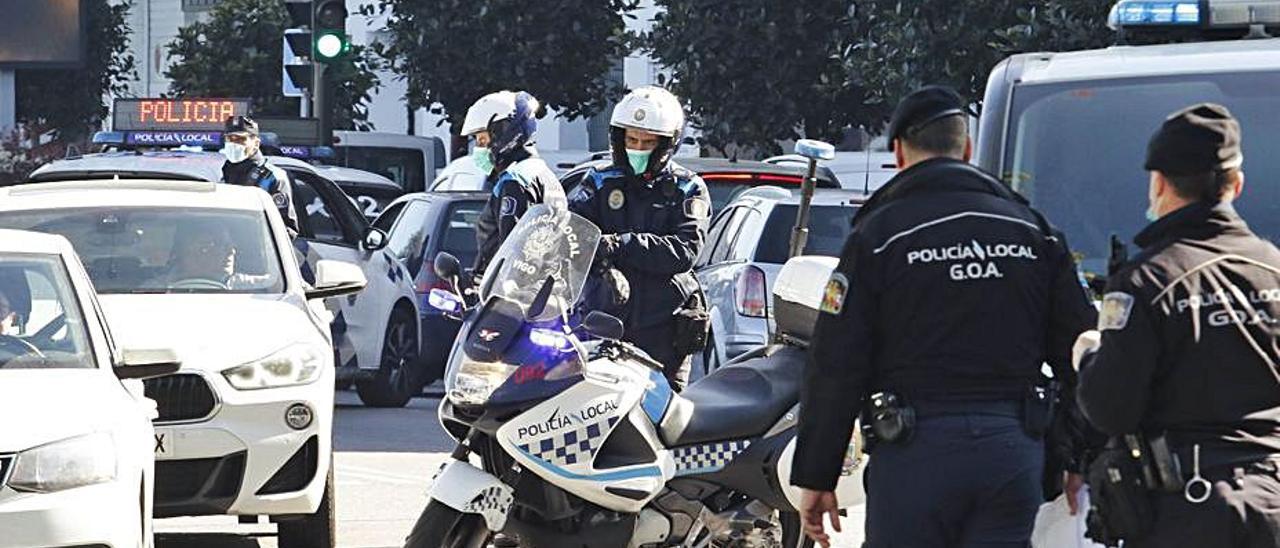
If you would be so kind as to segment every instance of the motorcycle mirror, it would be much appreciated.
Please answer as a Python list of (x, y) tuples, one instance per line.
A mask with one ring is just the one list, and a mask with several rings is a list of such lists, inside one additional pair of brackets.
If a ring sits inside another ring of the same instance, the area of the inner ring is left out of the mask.
[(434, 273), (440, 278), (448, 280), (455, 280), (461, 275), (461, 265), (459, 260), (454, 256), (447, 252), (439, 252), (435, 258), (433, 265)]
[(609, 314), (598, 311), (591, 311), (583, 321), (582, 328), (589, 334), (596, 337), (607, 340), (620, 340), (624, 334), (624, 325), (621, 320)]

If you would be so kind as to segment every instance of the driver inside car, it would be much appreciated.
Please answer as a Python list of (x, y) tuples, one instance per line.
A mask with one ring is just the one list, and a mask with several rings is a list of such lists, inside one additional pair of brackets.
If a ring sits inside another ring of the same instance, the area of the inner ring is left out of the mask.
[(0, 335), (9, 335), (11, 331), (15, 331), (16, 313), (13, 309), (10, 301), (7, 295), (0, 291)]
[(236, 245), (228, 229), (220, 224), (193, 222), (179, 226), (175, 235), (169, 270), (149, 285), (159, 288), (184, 289), (215, 289), (238, 290), (259, 288), (271, 284), (270, 276), (262, 275), (255, 276), (236, 272)]

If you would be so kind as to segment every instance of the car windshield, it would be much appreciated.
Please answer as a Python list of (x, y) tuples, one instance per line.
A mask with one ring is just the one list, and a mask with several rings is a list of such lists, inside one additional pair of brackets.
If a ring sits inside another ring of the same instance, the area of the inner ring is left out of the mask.
[(555, 282), (545, 312), (530, 319), (547, 319), (568, 311), (577, 302), (590, 270), (601, 234), (599, 228), (586, 219), (561, 208), (540, 204), (526, 212), (495, 255), (482, 286), (482, 298), (499, 295), (517, 302), (528, 312), (536, 296), (548, 280)]
[(58, 255), (5, 253), (0, 255), (0, 369), (77, 368), (96, 368), (96, 361), (90, 345), (83, 314), (63, 262)]
[(70, 240), (86, 267), (99, 293), (281, 293), (284, 289), (281, 263), (264, 213), (201, 208), (174, 208), (105, 207), (1, 212), (0, 227), (59, 234)]
[[(853, 206), (824, 205), (811, 207), (809, 230), (804, 252), (805, 255), (839, 256), (850, 231), (852, 218), (857, 208)], [(777, 205), (773, 209), (766, 223), (755, 253), (755, 262), (782, 264), (788, 260), (791, 231), (796, 221), (797, 205)]]
[(1280, 124), (1280, 93), (1280, 72), (1247, 72), (1124, 79), (1094, 82), (1021, 86), (1014, 91), (1003, 177), (1028, 198), (1063, 232), (1088, 273), (1105, 273), (1110, 237), (1114, 233), (1129, 242), (1145, 225), (1144, 212), (1148, 204), (1148, 174), (1142, 169), (1147, 141), (1161, 122), (1171, 112), (1201, 101), (1224, 103), (1240, 121), (1242, 128), (1247, 185), (1235, 207), (1258, 235), (1274, 242), (1280, 237), (1280, 185), (1275, 184), (1280, 172)]

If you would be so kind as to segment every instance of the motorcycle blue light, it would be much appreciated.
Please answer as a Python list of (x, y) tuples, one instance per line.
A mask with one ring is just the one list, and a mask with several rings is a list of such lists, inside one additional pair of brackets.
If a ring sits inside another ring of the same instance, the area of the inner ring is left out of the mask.
[(459, 312), (461, 305), (456, 296), (442, 289), (436, 288), (431, 290), (428, 296), (428, 304), (434, 308), (446, 312)]
[(535, 328), (530, 330), (529, 341), (536, 345), (547, 348), (559, 349), (563, 350), (571, 347), (568, 337), (563, 333), (555, 330), (547, 329)]

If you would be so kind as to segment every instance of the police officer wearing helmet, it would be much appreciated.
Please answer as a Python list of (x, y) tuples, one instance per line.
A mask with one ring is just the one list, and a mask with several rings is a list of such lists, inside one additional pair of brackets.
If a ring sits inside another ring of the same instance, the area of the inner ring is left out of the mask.
[(916, 91), (899, 103), (887, 130), (900, 172), (861, 208), (825, 292), (805, 374), (791, 483), (802, 488), (801, 515), (806, 532), (823, 546), (831, 545), (822, 521), (825, 513), (839, 530), (835, 489), (858, 413), (875, 438), (864, 479), (867, 492), (866, 547), (1027, 546), (1043, 495), (1040, 481), (1045, 452), (1041, 437), (1048, 424), (1048, 396), (1037, 388), (1045, 362), (1070, 389), (1073, 380), (1069, 352), (1077, 335), (1091, 326), (1095, 318), (1063, 238), (1024, 199), (994, 177), (967, 163), (971, 153), (964, 102), (953, 89), (933, 86)]
[(672, 162), (685, 123), (683, 110), (676, 96), (658, 87), (644, 87), (627, 94), (613, 110), (610, 129), (612, 166), (591, 172), (570, 196), (570, 210), (596, 223), (604, 233), (596, 258), (608, 270), (616, 270), (629, 288), (630, 295), (620, 312), (626, 328), (625, 338), (662, 364), (667, 377), (678, 391), (687, 383), (689, 356), (705, 343), (706, 321), (700, 287), (692, 272), (693, 263), (705, 241), (711, 204), (705, 184), (692, 172)]
[(297, 234), (298, 228), (297, 216), (293, 205), (291, 185), (288, 175), (281, 169), (268, 163), (261, 150), (261, 143), (258, 124), (248, 116), (231, 116), (225, 122), (224, 146), (221, 152), (226, 159), (222, 169), (224, 182), (230, 184), (259, 187), (270, 195), (280, 214), (292, 236)]
[(472, 139), (474, 146), (471, 156), (482, 172), (486, 173), (485, 188), (491, 194), (477, 224), (478, 251), (474, 273), (482, 273), (518, 220), (529, 207), (543, 203), (564, 206), (565, 198), (563, 188), (554, 174), (537, 154), (533, 139), (537, 126), (536, 118), (540, 103), (526, 92), (499, 91), (482, 97), (467, 111), (461, 134)]
[(1240, 125), (1225, 107), (1205, 102), (1174, 113), (1164, 121), (1149, 143), (1145, 164), (1148, 171), (1149, 225), (1134, 238), (1143, 251), (1109, 278), (1097, 330), (1082, 334), (1076, 348), (1080, 372), (1079, 402), (1086, 416), (1097, 428), (1110, 435), (1143, 433), (1148, 440), (1162, 435), (1181, 465), (1180, 488), (1147, 495), (1155, 516), (1149, 533), (1126, 537), (1125, 547), (1280, 547), (1280, 396), (1280, 250), (1252, 232), (1231, 204), (1240, 197), (1244, 182)]

